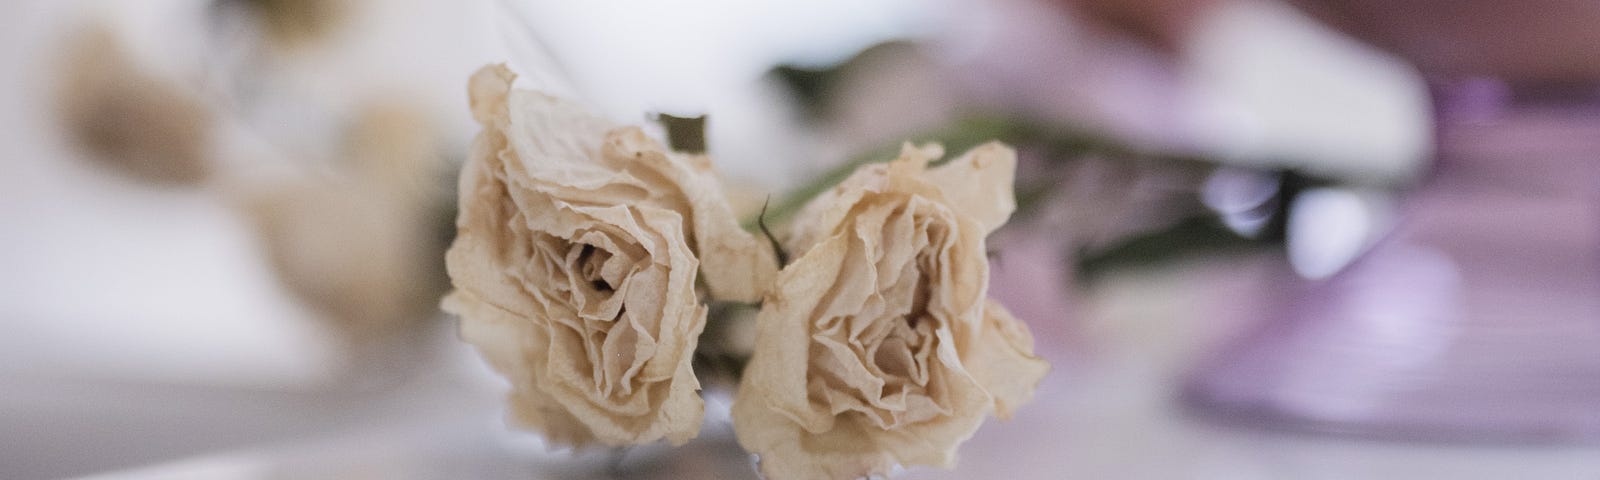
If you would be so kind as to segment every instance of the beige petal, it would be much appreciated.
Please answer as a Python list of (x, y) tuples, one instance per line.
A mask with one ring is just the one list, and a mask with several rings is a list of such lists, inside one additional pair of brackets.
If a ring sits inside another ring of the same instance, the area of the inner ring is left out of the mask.
[[(462, 322), (460, 333), (463, 340), (474, 345), (495, 370), (506, 376), (515, 384), (534, 383), (539, 372), (525, 354), (534, 345), (542, 343), (537, 332), (529, 332), (521, 326), (523, 316), (496, 307), (465, 291), (458, 291), (446, 297), (442, 307), (448, 312), (475, 320)], [(508, 396), (508, 403), (511, 407), (510, 420), (517, 425), (542, 432), (551, 441), (560, 444), (583, 446), (593, 442), (595, 436), (582, 424), (541, 391), (530, 389), (515, 389)]]
[(805, 365), (809, 364), (811, 311), (822, 303), (840, 275), (849, 241), (840, 235), (819, 246), (793, 262), (778, 275), (775, 289), (769, 292), (757, 320), (757, 351), (745, 368), (742, 383), (736, 403), (758, 403), (778, 411), (815, 432), (831, 427), (832, 417), (813, 406), (809, 400)]
[(706, 157), (690, 156), (665, 151), (660, 143), (648, 137), (639, 128), (624, 128), (612, 132), (607, 138), (605, 149), (607, 156), (648, 170), (662, 179), (661, 183), (675, 190), (684, 199), (686, 215), (691, 219), (697, 251), (701, 260), (701, 270), (714, 299), (756, 303), (777, 273), (776, 258), (769, 243), (742, 229), (733, 213), (717, 174)]
[(964, 360), (967, 369), (994, 398), (996, 416), (1002, 419), (1009, 419), (1017, 408), (1030, 401), (1038, 384), (1050, 369), (1049, 364), (1033, 354), (1034, 340), (1026, 325), (1016, 319), (997, 302), (991, 299), (986, 304), (984, 326), (971, 352)]
[(487, 126), (508, 120), (507, 98), (516, 75), (502, 63), (481, 68), (469, 79), (468, 92), (470, 109), (475, 120), (481, 125)]
[(1013, 187), (1016, 165), (1016, 155), (1014, 150), (1000, 142), (990, 142), (974, 148), (961, 156), (927, 172), (927, 180), (941, 190), (947, 203), (961, 214), (970, 217), (982, 226), (984, 234), (990, 233), (1005, 223), (1016, 207)]
[(758, 401), (747, 400), (742, 390), (732, 410), (739, 442), (745, 449), (757, 455), (759, 468), (763, 477), (772, 480), (812, 480), (855, 479), (891, 471), (896, 463), (891, 454), (878, 446), (876, 432), (864, 429), (859, 424), (849, 423), (848, 427), (834, 428), (818, 433), (810, 432)]

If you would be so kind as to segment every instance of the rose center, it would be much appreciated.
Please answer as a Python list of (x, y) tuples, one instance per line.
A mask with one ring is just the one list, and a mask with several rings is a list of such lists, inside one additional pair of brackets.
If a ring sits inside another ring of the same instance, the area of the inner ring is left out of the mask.
[(577, 265), (580, 276), (583, 280), (589, 282), (593, 289), (600, 292), (608, 292), (613, 291), (613, 287), (602, 275), (604, 264), (612, 257), (611, 253), (588, 244), (584, 244), (581, 248), (577, 260)]
[(912, 296), (911, 307), (905, 318), (909, 326), (915, 329), (923, 318), (928, 316), (927, 307), (931, 293), (929, 277), (927, 273), (924, 271), (918, 273), (918, 277), (912, 289)]

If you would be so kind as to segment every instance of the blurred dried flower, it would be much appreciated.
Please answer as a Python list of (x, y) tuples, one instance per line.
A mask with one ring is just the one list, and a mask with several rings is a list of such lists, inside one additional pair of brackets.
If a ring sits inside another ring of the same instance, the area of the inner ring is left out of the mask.
[(761, 470), (768, 478), (852, 478), (887, 474), (897, 465), (952, 466), (956, 450), (991, 412), (1004, 419), (1028, 399), (1049, 366), (1032, 354), (1032, 338), (1025, 326), (987, 297), (988, 275), (984, 237), (1005, 222), (1015, 207), (1012, 189), (1016, 154), (1003, 144), (985, 144), (939, 168), (927, 169), (928, 162), (943, 155), (941, 147), (904, 148), (896, 162), (864, 166), (842, 184), (811, 202), (796, 218), (788, 248), (804, 254), (783, 270), (768, 293), (758, 320), (757, 344), (734, 404), (733, 417), (740, 444), (760, 456)]
[(390, 100), (370, 103), (360, 110), (346, 136), (345, 152), (352, 165), (353, 174), (366, 177), (421, 201), (430, 201), (442, 193), (441, 174), (445, 165), (442, 157), (443, 141), (437, 127), (421, 108), (406, 102)]
[(270, 260), (284, 285), (332, 321), (351, 343), (364, 347), (367, 342), (402, 334), (437, 312), (436, 301), (444, 286), (437, 260), (443, 241), (437, 238), (433, 212), (408, 207), (403, 194), (370, 181), (348, 180), (292, 184), (254, 192), (244, 207), (261, 232)]
[(311, 42), (328, 34), (340, 25), (348, 14), (349, 0), (227, 0), (242, 2), (256, 15), (269, 40), (276, 47), (294, 47)]
[(738, 227), (707, 158), (670, 153), (636, 127), (616, 127), (563, 100), (536, 92), (510, 89), (515, 75), (504, 66), (489, 66), (474, 74), (470, 86), (473, 115), (483, 127), (461, 176), (457, 238), (447, 254), (448, 270), (456, 290), (445, 299), (445, 309), (461, 316), (461, 332), (512, 385), (510, 405), (514, 422), (540, 431), (556, 443), (622, 445), (648, 443), (662, 438), (679, 445), (697, 434), (704, 411), (691, 361), (707, 316), (696, 292), (696, 269), (702, 269), (713, 295), (731, 299), (757, 298), (777, 269), (768, 247)]
[(212, 168), (208, 147), (213, 126), (212, 113), (194, 92), (175, 82), (146, 71), (137, 65), (112, 31), (103, 26), (95, 26), (79, 32), (68, 44), (60, 73), (59, 87), (56, 93), (61, 119), (70, 139), (87, 150), (98, 161), (123, 173), (148, 182), (171, 185), (191, 185), (205, 180)]
[(446, 244), (440, 226), (446, 223), (447, 200), (441, 187), (443, 162), (439, 135), (423, 111), (402, 102), (378, 102), (361, 109), (349, 130), (343, 155), (353, 165), (339, 178), (294, 181), (250, 190), (244, 208), (261, 233), (270, 259), (284, 285), (330, 319), (352, 343), (363, 344), (405, 333), (438, 313), (437, 300), (447, 286), (441, 259)]

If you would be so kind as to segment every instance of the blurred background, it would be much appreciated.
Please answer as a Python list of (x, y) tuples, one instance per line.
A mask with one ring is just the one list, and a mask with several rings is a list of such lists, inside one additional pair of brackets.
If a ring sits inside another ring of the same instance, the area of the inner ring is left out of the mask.
[(454, 231), (455, 176), (476, 128), (466, 110), (466, 78), (482, 64), (507, 61), (533, 85), (570, 96), (619, 122), (655, 125), (656, 115), (706, 116), (706, 143), (742, 212), (804, 201), (801, 193), (863, 161), (886, 160), (903, 139), (943, 141), (953, 154), (995, 137), (1019, 147), (1018, 216), (992, 238), (993, 294), (1029, 325), (1054, 370), (1015, 421), (989, 423), (963, 449), (955, 471), (911, 469), (904, 478), (1593, 478), (1600, 469), (1600, 332), (1597, 179), (1591, 160), (1600, 150), (1600, 41), (1588, 34), (1600, 3), (1543, 0), (1525, 8), (1483, 0), (1452, 10), (1430, 2), (1227, 0), (646, 1), (466, 0), (11, 0), (0, 4), (0, 354), (0, 478), (755, 478), (727, 423), (728, 388), (708, 385), (707, 428), (685, 448), (642, 447), (623, 452), (551, 452), (534, 436), (504, 429), (499, 397), (506, 388), (456, 336), (436, 301), (448, 288), (442, 257)]

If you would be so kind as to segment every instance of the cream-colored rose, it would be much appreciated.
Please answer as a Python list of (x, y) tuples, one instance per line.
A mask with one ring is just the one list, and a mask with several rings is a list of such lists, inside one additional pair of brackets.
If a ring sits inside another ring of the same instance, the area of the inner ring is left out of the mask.
[(679, 445), (697, 434), (704, 411), (690, 362), (707, 315), (696, 294), (697, 270), (702, 270), (713, 293), (727, 298), (753, 299), (776, 272), (770, 249), (737, 227), (706, 159), (670, 153), (635, 127), (616, 127), (565, 101), (533, 91), (511, 89), (515, 75), (503, 66), (490, 66), (473, 75), (470, 87), (473, 114), (483, 127), (460, 177), (458, 235), (447, 255), (448, 272), (456, 289), (445, 301), (445, 309), (461, 316), (461, 334), (512, 384), (509, 404), (513, 422), (540, 431), (556, 443), (623, 445), (645, 443), (664, 438)]
[(863, 167), (841, 185), (810, 203), (796, 218), (788, 248), (804, 254), (781, 271), (758, 316), (757, 348), (747, 368), (732, 412), (737, 435), (743, 447), (759, 455), (761, 472), (770, 479), (845, 479), (888, 474), (897, 465), (952, 466), (957, 446), (971, 436), (990, 412), (1004, 419), (1029, 398), (1048, 365), (1032, 354), (1032, 339), (1025, 326), (986, 296), (988, 277), (984, 237), (1007, 219), (1015, 207), (1012, 189), (1016, 155), (1007, 147), (996, 143), (979, 147), (945, 165), (929, 170), (928, 162), (943, 155), (940, 147), (905, 148), (897, 161)]

